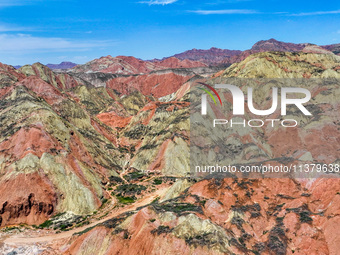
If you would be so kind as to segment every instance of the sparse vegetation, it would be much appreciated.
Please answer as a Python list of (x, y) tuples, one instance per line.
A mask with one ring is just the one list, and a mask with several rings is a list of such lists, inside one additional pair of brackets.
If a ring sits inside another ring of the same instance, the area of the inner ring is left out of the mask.
[(141, 179), (146, 176), (144, 174), (143, 172), (139, 172), (135, 171), (130, 173), (129, 173), (125, 176), (123, 177), (128, 181), (130, 181), (139, 180)]
[(156, 234), (158, 235), (170, 233), (173, 230), (168, 226), (166, 226), (160, 225), (158, 228), (151, 231), (151, 234)]
[(74, 235), (82, 235), (92, 230), (95, 226), (91, 226), (93, 227), (90, 227), (80, 232), (75, 233)]
[(155, 178), (153, 182), (155, 185), (159, 185), (163, 183), (162, 179), (157, 178), (156, 179)]
[(21, 232), (20, 228), (16, 226), (10, 226), (12, 227), (7, 227), (2, 230), (3, 232), (7, 232), (15, 230), (17, 230)]
[(116, 176), (110, 176), (109, 179), (111, 184), (122, 183), (123, 183), (123, 181), (120, 177)]
[(46, 220), (45, 222), (39, 225), (39, 228), (49, 228), (52, 224), (53, 222), (50, 220)]
[(310, 212), (308, 211), (303, 211), (299, 213), (300, 221), (302, 223), (310, 223), (314, 220), (310, 217)]
[(116, 193), (120, 196), (132, 196), (141, 194), (142, 191), (146, 190), (146, 187), (142, 185), (132, 184), (123, 184), (116, 187), (115, 193)]
[(158, 211), (168, 211), (173, 212), (179, 214), (186, 212), (197, 212), (202, 213), (202, 209), (201, 206), (193, 205), (195, 204), (185, 203), (175, 203), (167, 202), (169, 203), (157, 204), (153, 204), (153, 207)]
[(132, 197), (127, 197), (117, 196), (117, 200), (118, 198), (119, 203), (124, 204), (128, 204), (136, 202), (134, 201), (136, 200)]

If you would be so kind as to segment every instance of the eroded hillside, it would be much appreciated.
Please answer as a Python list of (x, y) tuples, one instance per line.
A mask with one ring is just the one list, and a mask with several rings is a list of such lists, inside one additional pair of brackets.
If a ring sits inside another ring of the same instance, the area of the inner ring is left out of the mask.
[[(340, 78), (340, 58), (332, 53), (323, 54), (287, 52), (265, 52), (252, 55), (222, 71), (211, 76), (194, 73), (189, 69), (154, 72), (123, 77), (103, 75), (102, 85), (91, 84), (91, 80), (102, 76), (78, 75), (70, 73), (56, 73), (39, 63), (17, 69), (0, 64), (1, 99), (0, 112), (0, 154), (1, 170), (0, 180), (1, 252), (30, 254), (337, 254), (338, 247), (339, 197), (340, 181), (336, 179), (240, 179), (230, 178), (194, 179), (189, 177), (190, 115), (190, 88), (200, 82), (213, 84), (232, 77), (249, 78)], [(278, 139), (279, 128), (273, 132), (257, 129), (233, 137), (239, 147), (231, 146), (231, 157), (241, 157), (245, 161), (254, 156), (273, 158), (289, 156), (298, 159), (309, 153), (315, 158), (321, 150), (330, 152), (326, 156), (339, 163), (339, 151), (331, 146), (327, 139), (339, 140), (338, 133), (339, 125), (336, 121), (319, 126), (314, 123), (324, 123), (320, 113), (338, 109), (339, 104), (324, 104), (330, 94), (337, 98), (338, 87), (326, 87), (322, 89), (312, 88), (312, 94), (319, 107), (314, 109), (316, 117), (313, 123), (305, 123), (309, 132), (292, 131), (290, 141)], [(102, 71), (121, 60), (106, 57)], [(258, 94), (259, 102), (265, 101), (268, 95)], [(301, 152), (292, 150), (297, 143), (301, 144)], [(327, 147), (318, 147), (321, 142)], [(229, 105), (232, 98), (226, 98)]]

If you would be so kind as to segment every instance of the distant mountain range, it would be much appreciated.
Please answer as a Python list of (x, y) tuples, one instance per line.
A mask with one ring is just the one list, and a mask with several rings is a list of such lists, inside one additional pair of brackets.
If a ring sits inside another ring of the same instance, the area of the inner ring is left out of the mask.
[(243, 60), (250, 55), (259, 52), (275, 51), (286, 52), (304, 52), (315, 53), (332, 54), (330, 53), (339, 54), (340, 52), (340, 44), (335, 44), (323, 46), (318, 46), (314, 44), (308, 43), (298, 43), (300, 44), (282, 42), (272, 38), (268, 40), (262, 40), (254, 44), (251, 49), (243, 51), (237, 50), (231, 50), (215, 48), (212, 48), (208, 50), (199, 50), (195, 49), (186, 51), (182, 53), (176, 54), (170, 57), (177, 57), (182, 60), (186, 59), (190, 60), (199, 61), (208, 65), (220, 65), (224, 64), (229, 65)]
[(302, 43), (298, 44), (282, 42), (274, 39), (260, 41), (254, 44), (251, 49), (243, 51), (214, 48), (214, 47), (207, 50), (197, 49), (190, 50), (161, 59), (145, 60), (138, 59), (134, 57), (120, 56), (114, 57), (108, 56), (93, 60), (83, 65), (79, 65), (69, 71), (80, 73), (100, 72), (127, 75), (134, 74), (147, 73), (160, 70), (172, 68), (188, 68), (212, 66), (219, 66), (223, 68), (242, 61), (250, 55), (255, 53), (272, 51), (279, 52), (300, 52), (322, 54), (340, 54), (340, 44), (321, 46), (309, 43)]
[[(46, 66), (53, 70), (58, 69), (69, 69), (74, 67), (78, 64), (71, 62), (62, 62), (59, 64), (47, 64)], [(17, 65), (15, 66), (13, 67), (17, 69), (18, 69), (23, 66)]]
[(216, 65), (216, 64), (221, 62), (227, 58), (234, 56), (236, 56), (242, 53), (242, 51), (238, 50), (218, 49), (220, 48), (211, 47), (213, 48), (207, 49), (209, 50), (195, 49), (189, 50), (182, 53), (176, 54), (172, 56), (182, 60), (189, 59), (187, 60), (199, 61), (208, 65)]
[[(176, 68), (190, 68), (212, 66), (217, 66), (226, 67), (234, 63), (242, 61), (252, 54), (260, 52), (276, 51), (283, 52), (301, 52), (323, 54), (340, 54), (340, 44), (336, 44), (320, 46), (309, 43), (299, 43), (299, 44), (283, 42), (273, 39), (262, 40), (254, 44), (251, 49), (243, 51), (239, 50), (235, 50), (221, 49), (213, 47), (207, 50), (199, 49), (194, 49), (179, 53), (172, 56), (161, 59), (143, 60), (130, 56), (121, 56), (113, 57), (109, 55), (93, 60), (82, 65), (78, 65), (71, 62), (63, 62), (59, 64), (47, 64), (46, 66), (54, 70), (59, 69), (63, 70), (68, 69), (75, 73), (86, 73), (99, 72), (125, 75), (145, 73), (167, 69)], [(13, 66), (17, 69), (22, 66)]]
[(49, 64), (45, 65), (47, 66), (51, 69), (69, 69), (74, 67), (78, 64), (76, 64), (72, 62), (62, 62), (59, 64)]

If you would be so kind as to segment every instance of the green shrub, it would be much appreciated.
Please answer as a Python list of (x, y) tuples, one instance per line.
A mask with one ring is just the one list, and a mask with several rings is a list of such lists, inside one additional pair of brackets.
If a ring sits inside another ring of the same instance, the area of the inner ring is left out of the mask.
[(136, 200), (132, 197), (129, 197), (117, 196), (117, 200), (118, 198), (119, 203), (126, 204), (134, 203), (135, 201)]
[(146, 176), (144, 174), (143, 172), (139, 172), (135, 171), (137, 172), (132, 172), (128, 174), (125, 176), (124, 177), (126, 180), (131, 181), (141, 179)]
[(125, 184), (117, 186), (116, 190), (115, 190), (118, 195), (121, 196), (129, 195), (129, 196), (137, 194), (139, 195), (144, 190), (146, 190), (146, 187), (142, 185), (132, 184)]
[(48, 220), (43, 223), (39, 225), (39, 228), (48, 228), (52, 225), (52, 221), (50, 220)]
[(163, 184), (161, 183), (163, 182), (162, 179), (157, 179), (159, 178), (155, 179), (154, 180), (154, 184), (157, 185)]
[(202, 209), (201, 206), (197, 206), (193, 204), (185, 203), (165, 203), (163, 204), (152, 204), (155, 209), (158, 210), (174, 212), (175, 213), (180, 214), (184, 212), (197, 212), (202, 213)]

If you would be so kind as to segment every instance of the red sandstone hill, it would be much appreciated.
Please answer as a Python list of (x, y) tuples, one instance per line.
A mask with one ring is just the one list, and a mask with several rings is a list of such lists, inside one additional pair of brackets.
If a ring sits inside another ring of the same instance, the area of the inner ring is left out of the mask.
[(112, 79), (107, 82), (107, 87), (115, 91), (120, 94), (127, 95), (136, 90), (140, 91), (143, 95), (151, 95), (157, 98), (165, 96), (171, 94), (175, 92), (187, 81), (195, 75), (192, 73), (182, 73), (170, 71), (168, 72), (157, 72), (143, 75), (135, 76), (123, 77), (119, 77)]
[(118, 56), (116, 57), (106, 56), (89, 62), (83, 65), (79, 65), (73, 68), (71, 72), (96, 72), (111, 73), (129, 75), (133, 74), (148, 73), (152, 71), (167, 69), (172, 68), (184, 68), (201, 67), (206, 65), (202, 63), (197, 61), (185, 60), (180, 60), (174, 57), (161, 61), (144, 61), (133, 57), (125, 56)]

